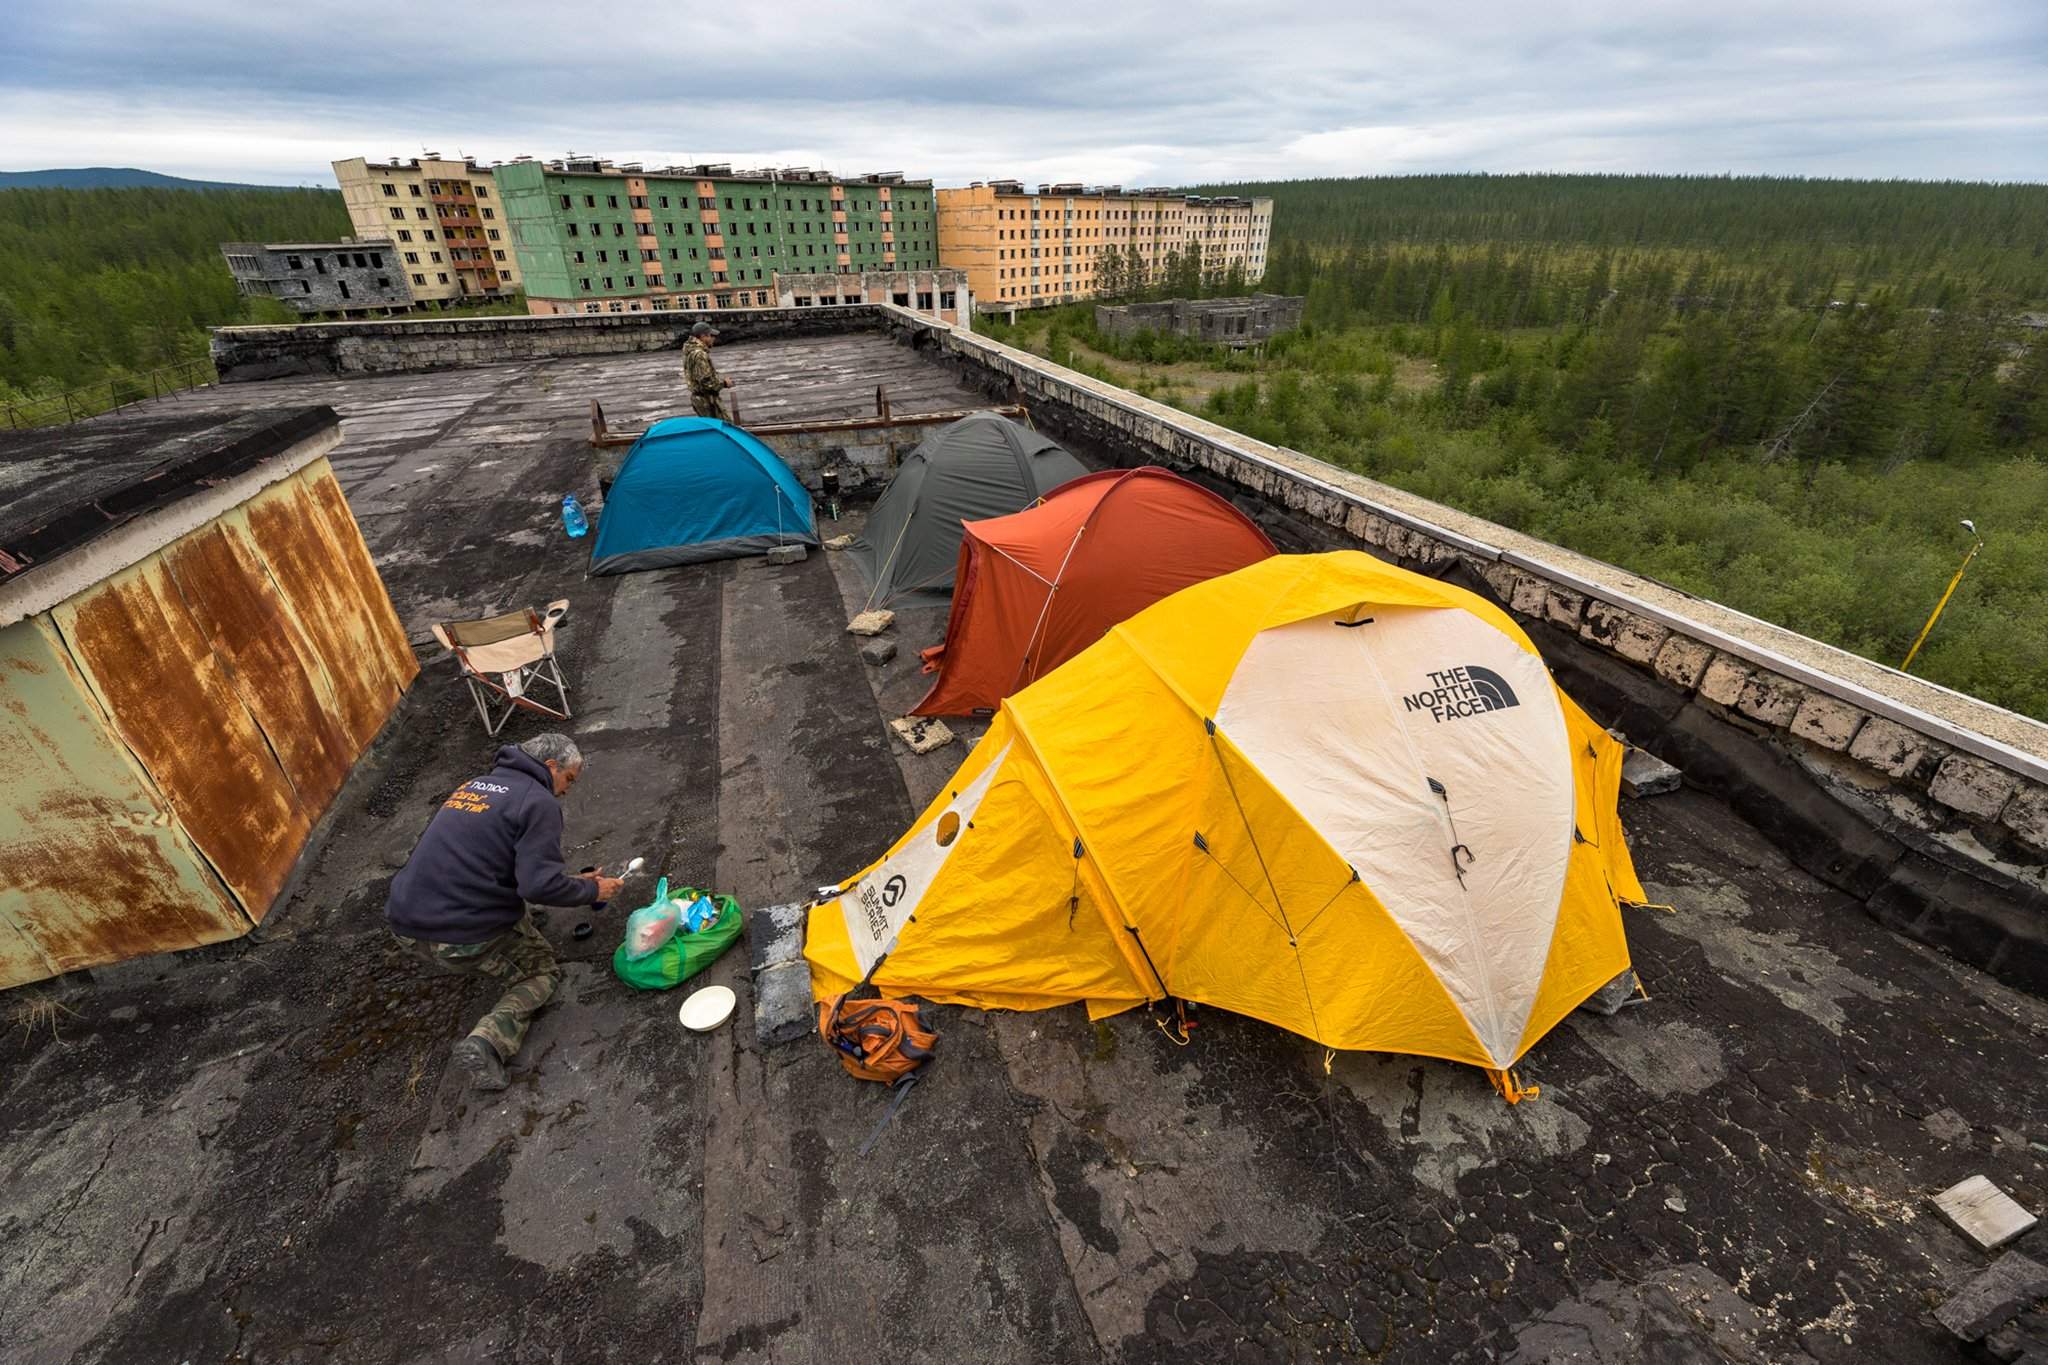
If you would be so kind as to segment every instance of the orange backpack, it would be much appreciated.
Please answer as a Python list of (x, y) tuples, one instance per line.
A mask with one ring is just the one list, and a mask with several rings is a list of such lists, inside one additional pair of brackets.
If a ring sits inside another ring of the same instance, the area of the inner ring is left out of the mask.
[(854, 1077), (896, 1086), (907, 1081), (931, 1058), (939, 1036), (924, 1020), (920, 1007), (910, 1002), (886, 999), (849, 1000), (844, 994), (819, 1002), (819, 1034), (838, 1053), (841, 1064)]

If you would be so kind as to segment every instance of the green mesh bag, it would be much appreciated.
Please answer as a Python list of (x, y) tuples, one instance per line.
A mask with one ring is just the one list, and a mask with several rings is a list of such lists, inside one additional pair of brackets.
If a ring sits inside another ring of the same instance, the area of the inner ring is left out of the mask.
[[(623, 940), (615, 951), (613, 961), (614, 972), (626, 985), (643, 990), (669, 990), (705, 970), (742, 935), (744, 915), (734, 899), (725, 895), (711, 895), (718, 912), (714, 921), (696, 933), (676, 932), (656, 951), (634, 960), (627, 957), (627, 945)], [(671, 893), (686, 903), (711, 893), (685, 888)]]

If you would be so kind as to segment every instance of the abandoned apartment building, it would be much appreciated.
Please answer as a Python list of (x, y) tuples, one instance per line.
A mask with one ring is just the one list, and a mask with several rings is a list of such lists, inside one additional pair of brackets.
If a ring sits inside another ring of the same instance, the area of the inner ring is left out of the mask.
[(344, 240), (316, 243), (223, 243), (220, 248), (239, 292), (246, 296), (271, 298), (307, 318), (355, 318), (405, 312), (413, 306), (413, 291), (407, 280), (407, 271), (388, 240)]
[[(873, 295), (852, 305), (224, 328), (214, 338), (220, 384), (0, 445), (0, 741), (14, 760), (0, 811), (0, 980), (11, 986), (0, 1110), (0, 1331), (9, 1362), (904, 1359), (1140, 1363), (1203, 1360), (1951, 1362), (2039, 1351), (2048, 1111), (2036, 1074), (2048, 1042), (2048, 727), (1065, 369)], [(1566, 1015), (1522, 1065), (1541, 1094), (1510, 1105), (1471, 1068), (1392, 1052), (1325, 1052), (1302, 1036), (1212, 1007), (1176, 1036), (1170, 1013), (929, 1006), (941, 1042), (885, 1128), (886, 1090), (851, 1079), (819, 1037), (792, 930), (819, 889), (869, 864), (944, 792), (987, 720), (950, 721), (954, 743), (912, 746), (891, 728), (928, 690), (918, 651), (942, 640), (948, 607), (909, 604), (874, 642), (847, 632), (870, 590), (838, 540), (863, 531), (874, 494), (933, 431), (992, 409), (1097, 470), (1162, 465), (1230, 503), (1286, 553), (1360, 549), (1497, 603), (1592, 720), (1683, 775), (1675, 790), (1621, 800), (1619, 822), (1651, 905), (1624, 912), (1638, 1003)], [(569, 867), (645, 861), (676, 884), (718, 889), (746, 908), (746, 942), (699, 978), (737, 993), (732, 1021), (701, 1035), (679, 1025), (676, 996), (628, 990), (612, 967), (634, 885), (608, 908), (545, 915), (565, 975), (499, 1095), (468, 1091), (448, 1052), (493, 992), (400, 952), (381, 908), (430, 815), (506, 743), (558, 727), (576, 737), (586, 768), (563, 806)], [(676, 347), (708, 315), (742, 421), (817, 497), (818, 549), (595, 577), (561, 510), (571, 492), (602, 526), (606, 462), (648, 425), (686, 410)], [(555, 642), (573, 717), (486, 733), (434, 626), (563, 601)], [(1932, 1197), (1980, 1178), (2024, 1214), (1987, 1241), (1951, 1227)]]

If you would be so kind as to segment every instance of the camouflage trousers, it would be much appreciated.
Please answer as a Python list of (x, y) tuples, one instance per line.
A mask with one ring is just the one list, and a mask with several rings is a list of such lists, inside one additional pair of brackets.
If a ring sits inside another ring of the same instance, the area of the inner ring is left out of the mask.
[(702, 394), (693, 392), (691, 396), (692, 409), (697, 416), (723, 419), (725, 415), (721, 393), (717, 392)]
[(508, 931), (482, 943), (452, 944), (412, 939), (394, 934), (396, 941), (409, 952), (456, 974), (487, 977), (507, 983), (504, 993), (470, 1032), (492, 1046), (501, 1060), (509, 1061), (519, 1050), (532, 1019), (552, 998), (562, 977), (552, 946), (538, 930), (529, 911)]

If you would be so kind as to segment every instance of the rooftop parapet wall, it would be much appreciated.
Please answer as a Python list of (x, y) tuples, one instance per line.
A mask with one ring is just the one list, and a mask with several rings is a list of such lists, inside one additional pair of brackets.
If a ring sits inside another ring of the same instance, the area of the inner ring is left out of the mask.
[(680, 349), (696, 321), (712, 322), (727, 343), (755, 336), (787, 337), (875, 329), (885, 322), (876, 306), (858, 304), (797, 309), (727, 309), (451, 319), (400, 319), (299, 325), (216, 328), (212, 333), (211, 354), (222, 382), (233, 383), (302, 375), (355, 375), (465, 368), (520, 360)]

